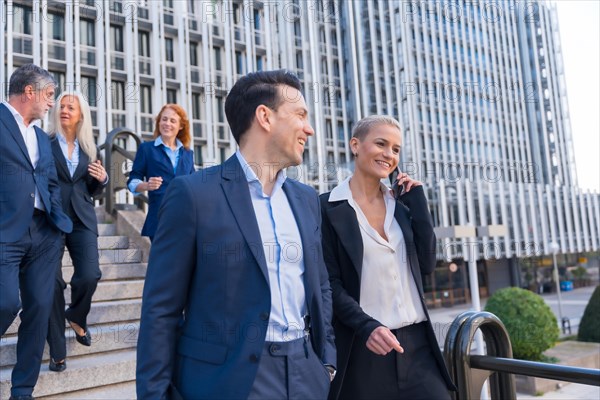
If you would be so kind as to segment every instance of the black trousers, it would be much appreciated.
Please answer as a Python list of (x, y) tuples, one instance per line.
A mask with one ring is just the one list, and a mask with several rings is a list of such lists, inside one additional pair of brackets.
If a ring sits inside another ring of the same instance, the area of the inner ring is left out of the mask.
[(328, 371), (314, 351), (310, 340), (306, 337), (287, 342), (265, 342), (256, 377), (251, 390), (248, 396), (248, 400), (280, 399), (295, 399), (300, 400), (327, 399), (330, 385), (330, 380)]
[(444, 380), (427, 338), (426, 321), (399, 329), (393, 331), (404, 350), (403, 354), (393, 351), (384, 356), (377, 355), (372, 352), (362, 343), (355, 343), (351, 352), (339, 399), (413, 399), (436, 400), (440, 399), (449, 400), (450, 396)]
[(0, 243), (0, 331), (4, 335), (22, 307), (20, 315), (21, 323), (18, 330), (17, 361), (12, 373), (11, 396), (22, 396), (31, 395), (38, 378), (52, 303), (54, 284), (55, 266), (59, 261), (62, 234), (49, 221), (44, 212), (36, 212), (28, 229), (19, 241), (10, 243)]
[(73, 232), (66, 235), (60, 253), (61, 260), (66, 245), (73, 262), (74, 273), (70, 282), (71, 288), (71, 304), (65, 312), (65, 304), (64, 291), (66, 284), (62, 275), (62, 267), (59, 261), (56, 270), (54, 300), (50, 317), (47, 340), (50, 348), (50, 355), (56, 362), (66, 358), (65, 318), (84, 328), (87, 328), (87, 319), (91, 306), (92, 298), (101, 275), (98, 258), (98, 238), (94, 232), (85, 227), (77, 217), (73, 217)]

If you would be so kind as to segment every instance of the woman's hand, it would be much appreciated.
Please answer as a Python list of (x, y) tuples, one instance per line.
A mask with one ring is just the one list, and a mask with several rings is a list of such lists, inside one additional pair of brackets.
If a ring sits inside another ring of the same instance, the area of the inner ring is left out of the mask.
[(107, 177), (107, 173), (102, 164), (100, 160), (96, 160), (95, 162), (89, 164), (88, 167), (88, 172), (91, 176), (97, 180), (102, 183), (106, 182)]
[(397, 179), (399, 186), (405, 185), (404, 186), (404, 193), (408, 193), (411, 189), (413, 187), (421, 186), (422, 182), (416, 180), (410, 177), (407, 173), (401, 172), (397, 175)]
[(162, 177), (158, 176), (159, 177), (151, 177), (148, 179), (147, 186), (147, 191), (153, 191), (159, 189), (161, 186), (163, 181)]
[(391, 331), (390, 329), (384, 326), (378, 326), (370, 335), (366, 343), (367, 348), (374, 353), (382, 356), (388, 354), (390, 351), (395, 350), (400, 353), (404, 353), (404, 349), (401, 346), (396, 337)]

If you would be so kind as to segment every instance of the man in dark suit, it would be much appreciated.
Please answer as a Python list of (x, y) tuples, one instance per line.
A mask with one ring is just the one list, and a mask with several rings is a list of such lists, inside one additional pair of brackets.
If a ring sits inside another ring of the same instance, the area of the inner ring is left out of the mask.
[(8, 102), (0, 104), (0, 237), (0, 327), (2, 334), (6, 332), (21, 308), (17, 348), (17, 362), (13, 370), (11, 394), (14, 399), (30, 399), (39, 374), (53, 296), (55, 268), (57, 264), (62, 232), (69, 233), (73, 228), (69, 218), (63, 213), (55, 166), (48, 136), (36, 124), (54, 104), (55, 83), (51, 75), (45, 70), (32, 64), (26, 64), (15, 70), (10, 79)]
[(262, 398), (325, 399), (335, 370), (335, 352), (331, 318), (331, 291), (321, 249), (319, 200), (313, 189), (286, 177), (284, 168), (301, 164), (306, 139), (314, 134), (298, 78), (285, 70), (250, 73), (236, 83), (227, 97), (225, 111), (233, 134), (240, 147), (238, 152), (222, 164), (172, 181), (160, 209), (158, 229), (152, 247), (144, 291), (137, 360), (137, 394), (140, 399), (183, 398), (255, 399)]

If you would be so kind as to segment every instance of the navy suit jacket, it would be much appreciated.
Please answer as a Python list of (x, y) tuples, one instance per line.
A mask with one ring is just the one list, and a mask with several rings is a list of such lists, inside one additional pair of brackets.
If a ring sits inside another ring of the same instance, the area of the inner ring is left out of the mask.
[(139, 179), (143, 181), (145, 178), (161, 176), (163, 180), (161, 187), (157, 190), (152, 191), (148, 191), (149, 204), (147, 216), (141, 234), (145, 236), (153, 237), (157, 228), (158, 218), (158, 212), (163, 198), (170, 183), (176, 176), (187, 175), (195, 172), (193, 154), (192, 150), (188, 150), (183, 147), (179, 149), (180, 154), (178, 163), (175, 174), (170, 160), (162, 148), (162, 146), (155, 146), (154, 141), (145, 142), (140, 145), (137, 152), (127, 184), (134, 179)]
[(72, 222), (63, 211), (54, 160), (52, 154), (49, 137), (42, 129), (35, 127), (39, 152), (39, 158), (36, 168), (32, 165), (25, 142), (13, 115), (5, 105), (0, 103), (0, 242), (8, 243), (18, 241), (25, 233), (31, 223), (34, 210), (35, 190), (37, 188), (51, 223), (58, 229), (66, 233), (72, 232)]
[[(271, 307), (270, 289), (263, 247), (246, 177), (235, 155), (223, 164), (174, 180), (168, 190), (161, 208), (158, 229), (152, 245), (144, 291), (137, 358), (137, 393), (139, 399), (161, 399), (169, 396), (168, 390), (174, 390), (184, 398), (246, 399), (252, 387), (264, 345)], [(287, 178), (283, 186), (296, 220), (302, 240), (305, 269), (304, 278), (307, 306), (311, 319), (311, 340), (316, 353), (324, 364), (335, 365), (336, 357), (331, 319), (332, 314), (331, 291), (321, 249), (320, 212), (317, 194), (312, 188)]]
[[(323, 248), (325, 260), (329, 272), (333, 296), (334, 318), (333, 322), (338, 352), (338, 374), (332, 383), (329, 399), (338, 399), (344, 378), (350, 355), (354, 346), (364, 346), (372, 331), (383, 324), (364, 312), (360, 306), (360, 287), (364, 246), (356, 214), (347, 201), (329, 202), (329, 192), (320, 196), (323, 215)], [(420, 296), (421, 303), (427, 318), (427, 337), (432, 352), (438, 364), (449, 390), (456, 390), (445, 364), (426, 307), (422, 281), (422, 276), (430, 274), (434, 271), (436, 263), (436, 242), (431, 215), (428, 209), (423, 187), (418, 186), (405, 193), (396, 204), (394, 215), (402, 231), (405, 242), (409, 266)]]
[(72, 178), (71, 176), (63, 153), (57, 138), (56, 137), (51, 140), (52, 149), (58, 176), (63, 208), (66, 213), (74, 212), (77, 217), (84, 224), (86, 228), (98, 235), (97, 219), (94, 207), (94, 202), (93, 197), (99, 194), (103, 191), (105, 184), (100, 182), (89, 174), (88, 167), (90, 160), (88, 155), (79, 147), (79, 163)]

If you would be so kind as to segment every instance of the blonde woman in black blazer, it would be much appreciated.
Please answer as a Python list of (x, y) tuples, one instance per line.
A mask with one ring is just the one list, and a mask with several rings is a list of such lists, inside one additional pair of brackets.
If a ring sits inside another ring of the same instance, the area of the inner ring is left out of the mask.
[(97, 242), (98, 232), (93, 196), (101, 193), (108, 181), (108, 176), (98, 157), (97, 149), (94, 142), (89, 105), (79, 92), (65, 92), (60, 95), (52, 111), (50, 131), (53, 136), (51, 143), (56, 166), (64, 212), (73, 220), (73, 232), (65, 235), (61, 252), (67, 247), (74, 266), (74, 273), (71, 279), (71, 304), (65, 312), (64, 290), (67, 284), (63, 281), (61, 265), (58, 265), (54, 301), (47, 338), (51, 356), (49, 369), (58, 372), (65, 371), (66, 364), (65, 317), (69, 322), (78, 342), (85, 346), (91, 346), (91, 335), (87, 326), (87, 316), (90, 310), (92, 298), (102, 274), (99, 267)]
[(322, 235), (324, 258), (329, 272), (332, 291), (334, 314), (333, 324), (337, 351), (337, 375), (332, 384), (329, 399), (449, 399), (449, 393), (454, 387), (441, 355), (425, 305), (421, 276), (432, 273), (436, 264), (435, 251), (436, 240), (422, 184), (401, 172), (398, 177), (398, 183), (404, 193), (398, 196), (382, 183), (398, 166), (401, 143), (400, 125), (395, 119), (385, 116), (371, 116), (360, 121), (355, 125), (350, 145), (355, 157), (355, 170), (353, 176), (340, 183), (334, 190), (321, 196), (322, 216)]

